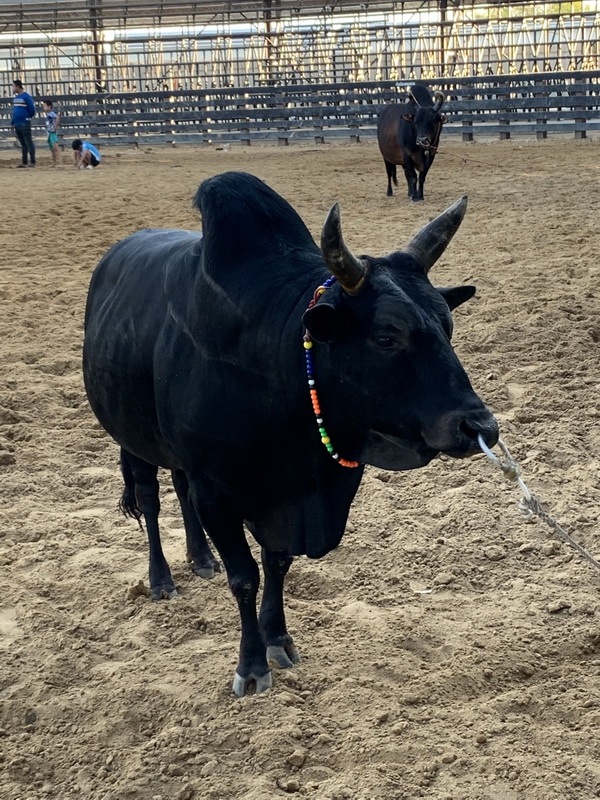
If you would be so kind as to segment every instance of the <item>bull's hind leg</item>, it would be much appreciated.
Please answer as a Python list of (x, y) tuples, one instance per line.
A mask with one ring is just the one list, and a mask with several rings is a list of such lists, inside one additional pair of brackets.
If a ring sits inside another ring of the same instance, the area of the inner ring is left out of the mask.
[(204, 530), (189, 496), (189, 485), (184, 472), (180, 470), (173, 470), (171, 474), (174, 487), (181, 506), (186, 534), (186, 541), (187, 557), (195, 574), (206, 579), (212, 579), (217, 572), (221, 572), (221, 565), (212, 552), (206, 538)]
[(158, 468), (126, 451), (121, 448), (121, 467), (125, 485), (125, 489), (120, 506), (125, 513), (138, 519), (143, 515), (146, 525), (149, 544), (149, 577), (152, 600), (158, 600), (164, 597), (171, 599), (178, 594), (167, 562), (162, 549), (158, 521), (160, 509), (159, 486), (157, 478)]
[(285, 554), (268, 551), (263, 548), (261, 554), (265, 583), (259, 617), (259, 622), (267, 648), (267, 660), (276, 662), (281, 668), (289, 668), (300, 662), (300, 656), (295, 646), (292, 638), (287, 631), (283, 599), (283, 590), (284, 580), (294, 558)]
[(387, 196), (393, 196), (392, 181), (397, 187), (397, 178), (396, 165), (384, 159), (387, 175), (388, 181), (387, 192)]

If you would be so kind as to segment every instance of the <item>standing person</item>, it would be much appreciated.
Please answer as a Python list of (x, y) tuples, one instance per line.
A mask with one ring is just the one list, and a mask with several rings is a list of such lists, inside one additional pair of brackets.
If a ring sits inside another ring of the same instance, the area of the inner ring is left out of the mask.
[(74, 165), (79, 167), (81, 169), (97, 167), (101, 160), (101, 155), (99, 151), (95, 146), (88, 142), (85, 142), (80, 139), (75, 139), (72, 143), (72, 148), (74, 152)]
[(45, 122), (46, 126), (48, 146), (52, 154), (53, 163), (55, 167), (63, 167), (62, 151), (59, 143), (59, 139), (57, 131), (60, 125), (60, 115), (53, 110), (53, 102), (48, 99), (43, 101), (43, 107), (46, 114), (46, 118)]
[(34, 167), (36, 166), (35, 148), (32, 137), (30, 119), (35, 116), (35, 106), (31, 95), (24, 90), (21, 80), (14, 79), (13, 86), (15, 95), (13, 105), (13, 113), (11, 123), (15, 130), (16, 135), (21, 145), (22, 151), (22, 163), (17, 168)]

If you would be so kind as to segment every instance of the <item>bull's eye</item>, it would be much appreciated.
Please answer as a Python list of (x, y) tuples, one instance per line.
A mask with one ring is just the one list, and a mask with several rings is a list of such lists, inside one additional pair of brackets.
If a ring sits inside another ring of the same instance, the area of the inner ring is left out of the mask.
[(388, 349), (392, 348), (395, 344), (394, 338), (384, 335), (380, 335), (375, 337), (375, 342), (378, 347), (382, 349)]

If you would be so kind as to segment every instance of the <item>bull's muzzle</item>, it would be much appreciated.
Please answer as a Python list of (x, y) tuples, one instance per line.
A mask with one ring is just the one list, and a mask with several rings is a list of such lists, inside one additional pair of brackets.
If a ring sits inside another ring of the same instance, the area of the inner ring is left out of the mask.
[(493, 447), (498, 440), (499, 435), (498, 422), (486, 407), (464, 413), (460, 411), (450, 412), (440, 417), (429, 430), (423, 430), (423, 437), (427, 445), (452, 457), (461, 458), (469, 457), (482, 452), (477, 441), (480, 434), (489, 448)]

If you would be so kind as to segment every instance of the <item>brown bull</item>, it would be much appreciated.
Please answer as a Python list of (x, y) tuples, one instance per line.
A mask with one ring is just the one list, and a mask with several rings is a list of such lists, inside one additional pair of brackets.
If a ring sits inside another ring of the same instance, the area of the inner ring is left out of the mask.
[(442, 92), (435, 92), (432, 98), (428, 89), (420, 85), (416, 85), (410, 90), (408, 103), (388, 105), (381, 114), (378, 123), (378, 144), (386, 166), (388, 180), (387, 195), (393, 196), (392, 182), (397, 186), (396, 164), (403, 167), (408, 186), (408, 197), (415, 202), (424, 200), (423, 191), (426, 176), (435, 158), (443, 125), (447, 119), (440, 112), (444, 99)]

